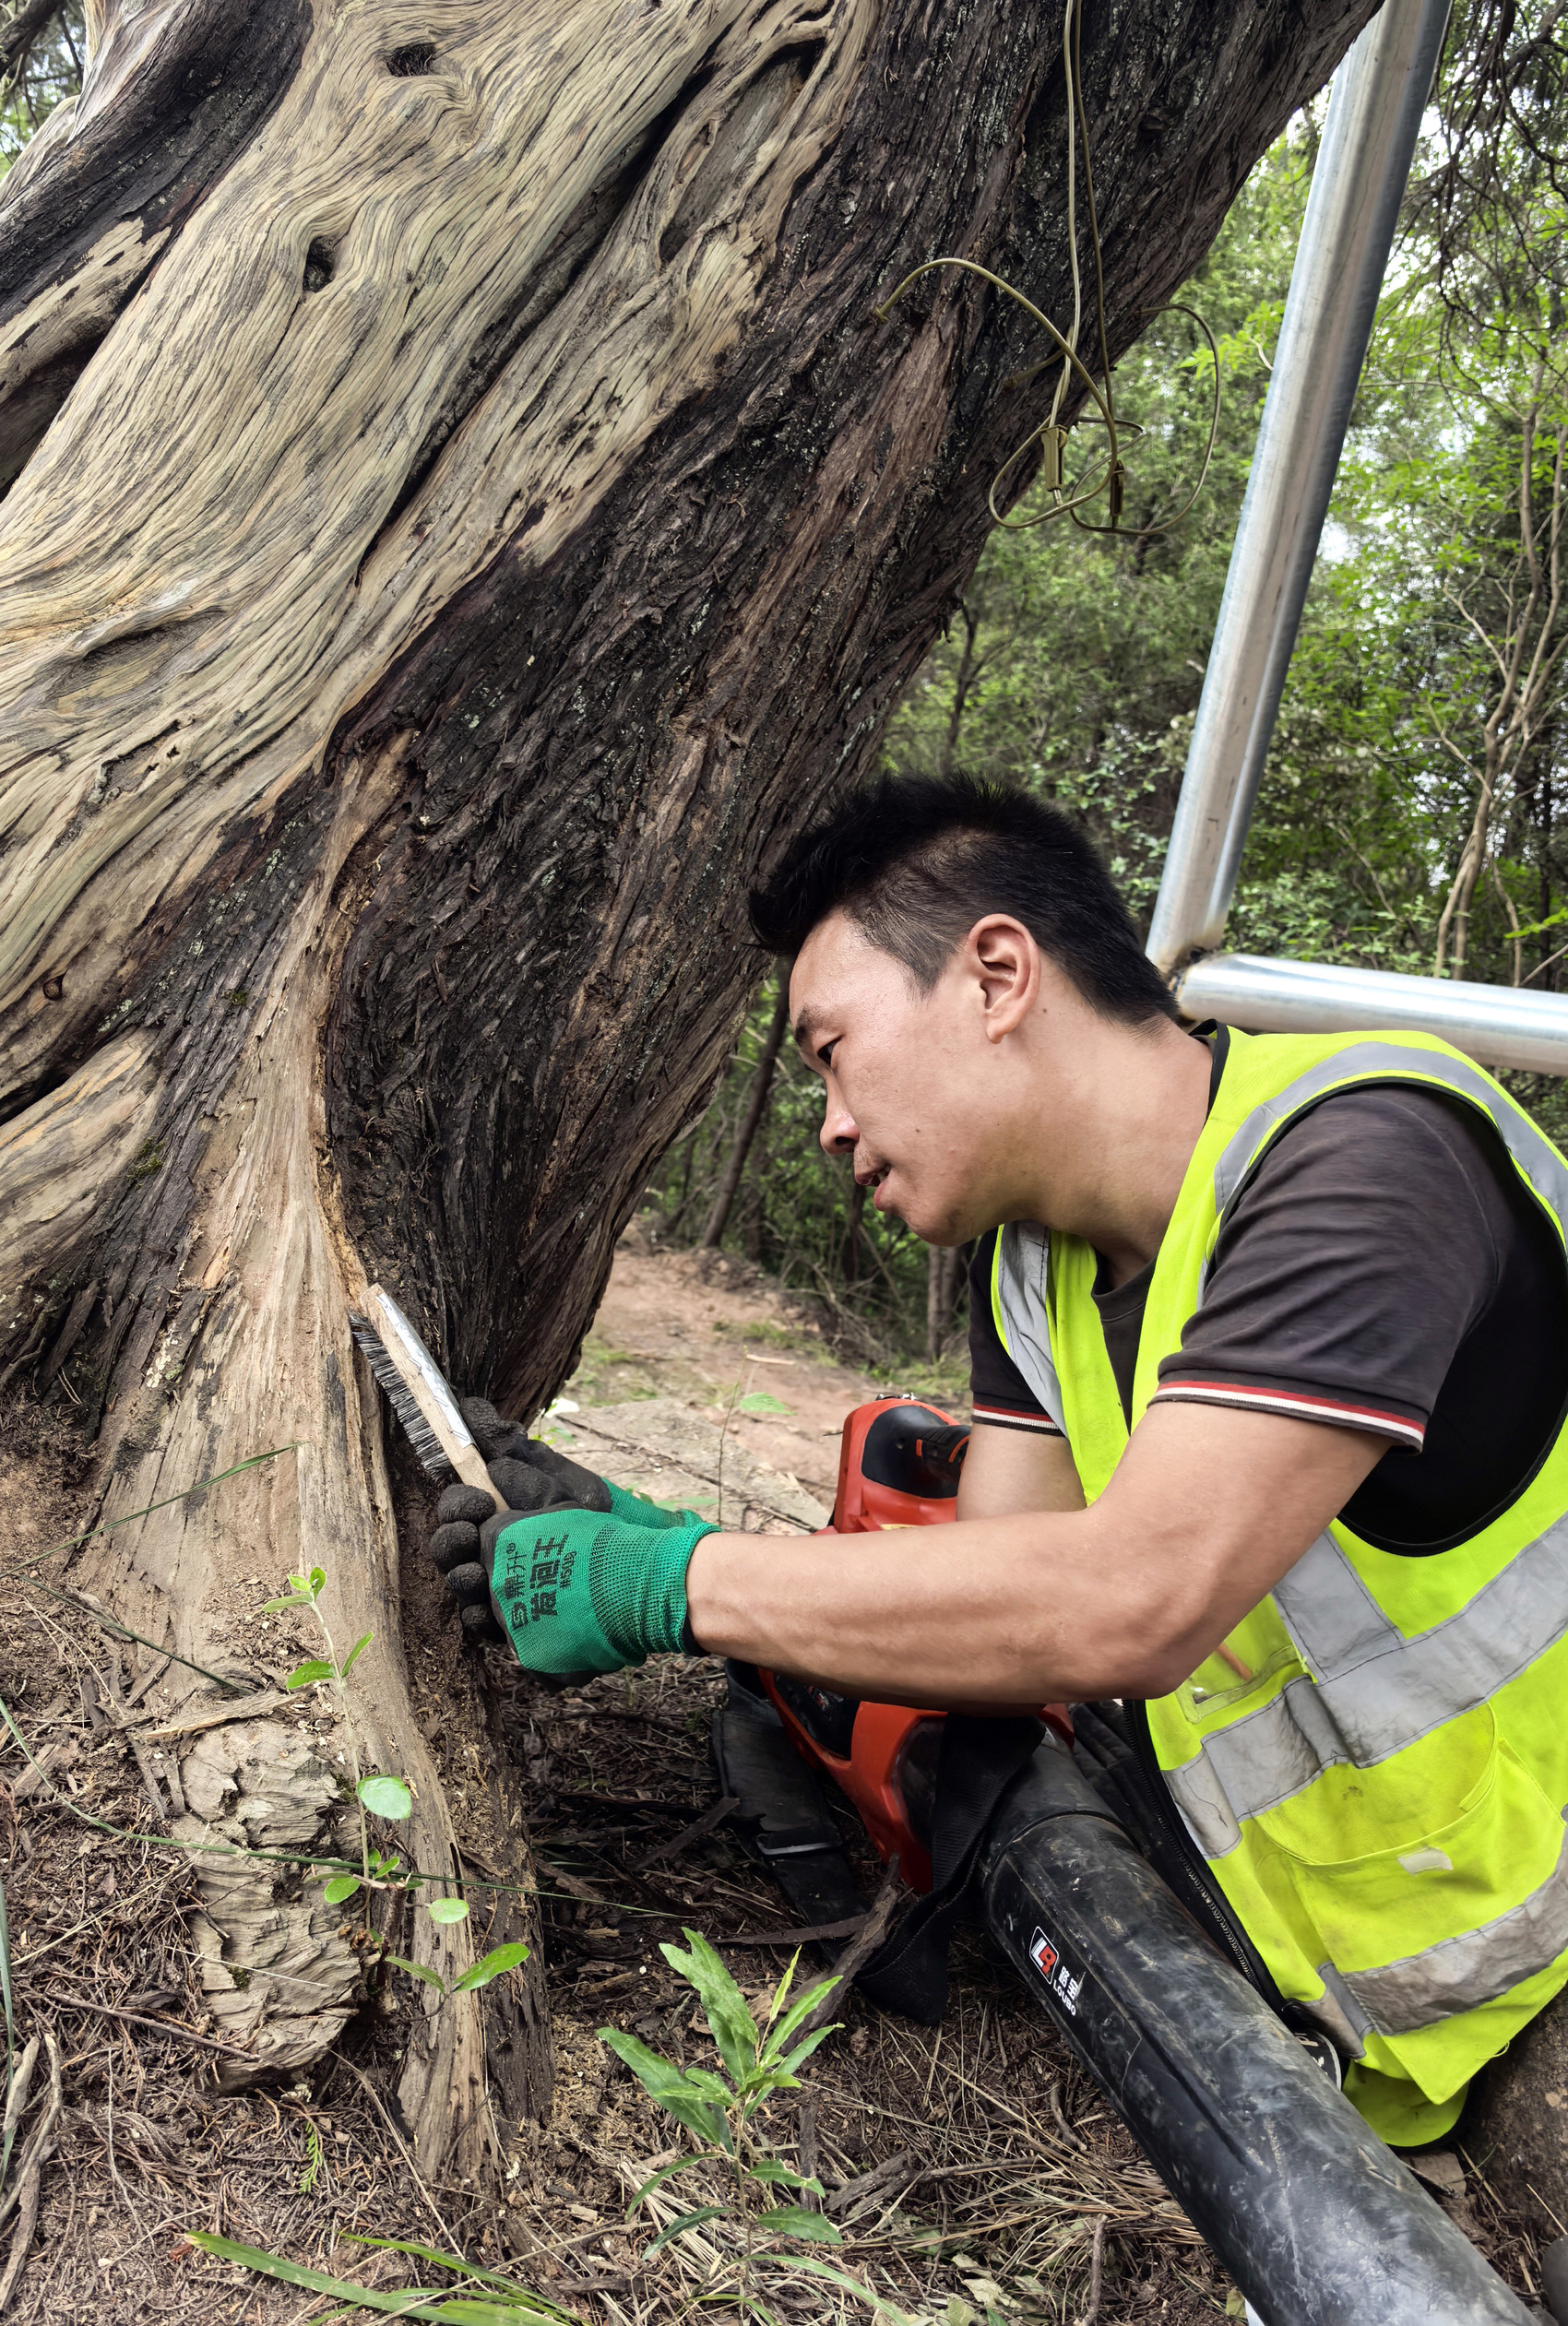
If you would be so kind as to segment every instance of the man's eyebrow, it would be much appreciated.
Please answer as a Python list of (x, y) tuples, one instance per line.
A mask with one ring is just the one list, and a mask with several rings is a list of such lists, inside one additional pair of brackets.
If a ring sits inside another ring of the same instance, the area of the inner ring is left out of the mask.
[(802, 1050), (807, 1048), (817, 1023), (816, 1016), (808, 1006), (803, 1007), (792, 1029), (794, 1041)]

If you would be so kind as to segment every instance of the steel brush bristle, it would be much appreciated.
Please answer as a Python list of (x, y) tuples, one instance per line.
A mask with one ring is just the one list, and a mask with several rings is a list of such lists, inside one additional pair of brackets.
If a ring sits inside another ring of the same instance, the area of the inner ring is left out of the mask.
[(353, 1337), (368, 1360), (376, 1382), (386, 1393), (419, 1461), (431, 1477), (445, 1483), (457, 1475), (382, 1341), (365, 1318), (350, 1311), (350, 1321)]

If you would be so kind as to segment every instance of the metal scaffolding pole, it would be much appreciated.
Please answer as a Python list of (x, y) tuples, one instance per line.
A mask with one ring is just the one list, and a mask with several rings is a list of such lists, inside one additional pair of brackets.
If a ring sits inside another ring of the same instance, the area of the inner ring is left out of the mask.
[(1371, 331), (1402, 196), (1445, 30), (1450, 0), (1388, 0), (1349, 51), (1336, 77), (1295, 260), (1282, 326), (1146, 950), (1167, 976), (1220, 941)]
[(1211, 1018), (1252, 1031), (1285, 1033), (1392, 1029), (1436, 1034), (1483, 1064), (1555, 1074), (1568, 1074), (1568, 996), (1522, 989), (1221, 952), (1199, 958), (1182, 978), (1176, 990), (1182, 1012), (1194, 1020)]

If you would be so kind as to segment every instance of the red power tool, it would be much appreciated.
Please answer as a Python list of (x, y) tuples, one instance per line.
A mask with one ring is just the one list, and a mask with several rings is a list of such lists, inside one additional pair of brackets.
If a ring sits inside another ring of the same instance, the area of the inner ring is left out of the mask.
[[(931, 1889), (930, 1833), (943, 1713), (847, 1698), (790, 1676), (758, 1671), (755, 1679), (798, 1754), (847, 1796), (885, 1861), (897, 1855), (903, 1878), (919, 1893)], [(969, 1430), (930, 1403), (895, 1394), (860, 1406), (844, 1421), (834, 1519), (826, 1533), (853, 1535), (952, 1522)], [(1049, 1705), (1041, 1715), (1069, 1742), (1073, 1732), (1065, 1705)]]

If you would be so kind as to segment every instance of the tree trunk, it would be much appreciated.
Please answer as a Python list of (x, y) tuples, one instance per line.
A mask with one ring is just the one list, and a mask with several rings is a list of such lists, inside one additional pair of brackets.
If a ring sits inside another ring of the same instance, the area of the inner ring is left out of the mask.
[[(336, 1636), (375, 1633), (360, 1668), (366, 1750), (414, 1784), (418, 1861), (450, 1866), (453, 1830), (410, 1700), (429, 1644), (408, 1634), (380, 1408), (347, 1323), (367, 1278), (395, 1290), (457, 1383), (532, 1414), (568, 1371), (648, 1169), (715, 1083), (758, 965), (743, 936), (743, 894), (775, 849), (873, 756), (885, 715), (961, 591), (985, 538), (987, 480), (1039, 416), (1013, 374), (1042, 355), (1011, 304), (951, 277), (930, 279), (880, 326), (872, 307), (928, 255), (971, 254), (1066, 313), (1063, 87), (1056, 18), (1020, 0), (98, 0), (83, 95), (57, 110), (0, 190), (0, 1360), (64, 1372), (97, 1431), (106, 1513), (135, 1510), (259, 1450), (293, 1441), (289, 1456), (102, 1539), (77, 1572), (138, 1629), (205, 1664), (277, 1655), (247, 1611), (285, 1570), (319, 1559)], [(1252, 161), (1338, 60), (1371, 0), (1094, 0), (1083, 41), (1113, 356), (1200, 258)], [(279, 2070), (319, 2051), (354, 2004), (358, 1970), (317, 1891), (206, 1877), (208, 1985)], [(282, 1719), (229, 1739), (200, 1811), (297, 1849), (329, 1840), (337, 1799)], [(427, 2166), (478, 2157), (482, 2036), (471, 2000), (425, 2012), (408, 2048), (401, 2098)], [(419, 1952), (448, 1972), (467, 1958), (464, 1927), (416, 1933)]]
[(765, 1115), (777, 1062), (789, 1023), (789, 979), (781, 971), (778, 993), (766, 1039), (747, 1096), (745, 1106), (700, 1240), (703, 1248), (716, 1248), (720, 1244), (754, 1136)]
[(972, 683), (978, 675), (975, 654), (978, 625), (966, 604), (960, 602), (958, 610), (965, 630), (964, 642), (954, 682), (952, 702), (940, 760), (940, 773), (945, 777), (951, 777), (956, 769), (959, 737)]
[(942, 1358), (956, 1302), (963, 1273), (965, 1247), (940, 1248), (932, 1245), (928, 1252), (926, 1335), (926, 1357), (933, 1364)]
[(846, 1286), (857, 1283), (860, 1274), (861, 1247), (863, 1231), (863, 1216), (867, 1190), (863, 1183), (852, 1181), (847, 1193), (845, 1234), (840, 1276)]

